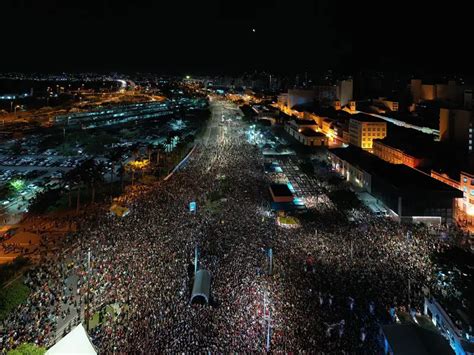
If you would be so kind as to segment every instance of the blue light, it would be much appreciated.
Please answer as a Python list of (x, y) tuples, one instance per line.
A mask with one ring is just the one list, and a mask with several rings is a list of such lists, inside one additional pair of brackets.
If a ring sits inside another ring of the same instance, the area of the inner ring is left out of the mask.
[(300, 198), (295, 197), (293, 201), (293, 204), (299, 206), (304, 206), (304, 203), (302, 199)]
[(295, 191), (292, 184), (289, 182), (287, 182), (287, 186), (292, 193), (295, 193)]

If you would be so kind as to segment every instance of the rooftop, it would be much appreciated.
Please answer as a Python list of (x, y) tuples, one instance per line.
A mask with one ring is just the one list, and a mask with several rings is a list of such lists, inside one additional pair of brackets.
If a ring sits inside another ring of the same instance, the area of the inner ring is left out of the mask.
[(314, 130), (307, 128), (303, 128), (300, 133), (304, 135), (304, 136), (311, 137), (324, 137), (325, 135), (323, 133), (314, 131)]
[(395, 354), (414, 355), (425, 355), (432, 354), (441, 355), (454, 353), (448, 342), (441, 334), (434, 332), (413, 324), (393, 324), (383, 326), (383, 331), (388, 342), (391, 348)]
[(433, 136), (422, 133), (411, 129), (403, 128), (393, 125), (389, 125), (389, 133), (385, 138), (377, 140), (386, 145), (402, 151), (414, 157), (421, 158), (426, 158), (432, 155), (434, 148), (434, 143)]
[(270, 188), (272, 191), (274, 196), (283, 197), (289, 197), (293, 196), (287, 184), (272, 184), (271, 183)]
[(298, 125), (316, 125), (316, 122), (314, 120), (308, 119), (294, 119), (294, 122)]
[(401, 164), (392, 164), (380, 159), (374, 155), (359, 148), (352, 146), (345, 148), (337, 148), (330, 151), (341, 159), (360, 169), (385, 181), (401, 191), (410, 192), (418, 191), (422, 190), (428, 192), (446, 192), (450, 193), (455, 197), (463, 197), (462, 192), (447, 185), (425, 174)]
[(381, 119), (365, 113), (358, 113), (353, 115), (350, 117), (353, 121), (354, 120), (361, 122), (382, 122), (380, 123), (387, 122)]

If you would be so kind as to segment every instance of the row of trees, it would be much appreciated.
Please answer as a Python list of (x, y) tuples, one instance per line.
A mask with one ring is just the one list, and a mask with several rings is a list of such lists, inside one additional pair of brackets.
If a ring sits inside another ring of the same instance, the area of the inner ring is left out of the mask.
[[(117, 174), (120, 179), (120, 183), (121, 191), (123, 191), (125, 178), (128, 173), (133, 185), (135, 181), (136, 172), (141, 172), (142, 176), (146, 173), (160, 174), (161, 171), (166, 171), (181, 158), (187, 147), (190, 142), (194, 141), (194, 137), (189, 135), (183, 138), (180, 134), (169, 134), (164, 143), (156, 145), (148, 144), (145, 150), (146, 157), (141, 154), (140, 145), (136, 144), (130, 147), (125, 147), (119, 146), (108, 150), (105, 156), (111, 163), (110, 176), (110, 196), (112, 196), (114, 183)], [(81, 197), (85, 189), (86, 195), (90, 193), (90, 202), (95, 204), (96, 198), (96, 192), (98, 188), (103, 186), (105, 182), (106, 165), (101, 161), (92, 158), (87, 160), (68, 172), (64, 177), (61, 184), (58, 188), (47, 189), (37, 195), (33, 200), (30, 207), (30, 211), (34, 213), (42, 213), (46, 211), (58, 201), (66, 192), (68, 197), (68, 206), (72, 208), (74, 191), (76, 196), (76, 211), (80, 211), (81, 201)], [(131, 153), (132, 157), (132, 162), (124, 163), (124, 156)]]

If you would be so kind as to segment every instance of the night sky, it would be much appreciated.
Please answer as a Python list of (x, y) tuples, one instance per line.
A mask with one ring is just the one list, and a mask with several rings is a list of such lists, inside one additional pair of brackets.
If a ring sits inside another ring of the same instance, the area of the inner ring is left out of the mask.
[(434, 1), (400, 2), (361, 2), (291, 0), (195, 1), (168, 0), (164, 1), (140, 0), (127, 1), (111, 0), (77, 1), (71, 0), (2, 0), (0, 5), (2, 42), (0, 71), (141, 71), (189, 73), (240, 73), (245, 71), (266, 70), (284, 73), (305, 72), (316, 72), (329, 68), (349, 73), (361, 69), (375, 69), (401, 71), (472, 72), (472, 28), (470, 24), (470, 12), (462, 2), (439, 5)]

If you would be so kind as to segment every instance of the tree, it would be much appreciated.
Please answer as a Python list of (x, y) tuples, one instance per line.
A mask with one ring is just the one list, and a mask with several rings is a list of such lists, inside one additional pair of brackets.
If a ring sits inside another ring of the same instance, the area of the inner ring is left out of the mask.
[(96, 185), (103, 182), (103, 177), (105, 169), (103, 162), (98, 162), (93, 159), (88, 159), (82, 163), (79, 167), (80, 167), (81, 179), (83, 183), (87, 186), (91, 188), (91, 202), (94, 203), (95, 199)]
[(41, 355), (45, 354), (46, 350), (44, 347), (38, 347), (37, 345), (30, 343), (23, 343), (15, 349), (11, 350), (7, 352), (7, 355)]
[(117, 171), (120, 178), (121, 190), (122, 192), (124, 188), (124, 177), (126, 170), (123, 164), (121, 163)]
[(126, 150), (124, 147), (119, 146), (112, 149), (108, 151), (107, 157), (111, 162), (112, 163), (110, 175), (111, 195), (112, 191), (114, 174), (117, 163), (121, 163)]
[(83, 176), (80, 169), (81, 165), (79, 165), (65, 174), (65, 176), (62, 183), (69, 187), (69, 202), (71, 206), (71, 195), (70, 195), (73, 187), (76, 187), (77, 191), (76, 210), (76, 212), (78, 212), (80, 207), (80, 193), (82, 181)]
[(152, 144), (148, 144), (146, 150), (147, 148), (147, 151), (148, 161), (151, 162), (151, 155), (153, 151), (154, 147)]
[(49, 208), (54, 206), (61, 197), (61, 190), (56, 188), (57, 189), (46, 189), (36, 194), (34, 198), (30, 201), (29, 212), (37, 214), (41, 214), (47, 211)]
[(132, 156), (135, 161), (138, 157), (140, 153), (140, 147), (138, 143), (136, 144), (134, 144), (131, 148)]
[(165, 144), (167, 148), (168, 153), (170, 153), (172, 149), (172, 145), (174, 140), (174, 136), (173, 132), (169, 132), (166, 138)]
[(158, 148), (157, 153), (157, 165), (161, 164), (160, 163), (161, 157), (161, 153), (165, 151), (166, 149), (165, 145), (161, 143), (159, 145), (158, 143), (157, 150)]

